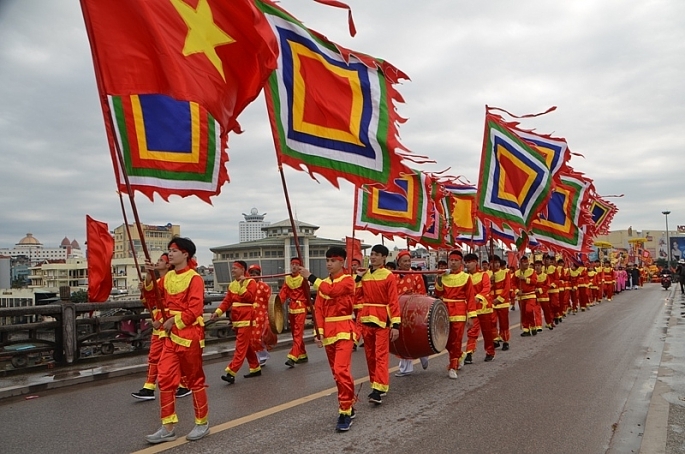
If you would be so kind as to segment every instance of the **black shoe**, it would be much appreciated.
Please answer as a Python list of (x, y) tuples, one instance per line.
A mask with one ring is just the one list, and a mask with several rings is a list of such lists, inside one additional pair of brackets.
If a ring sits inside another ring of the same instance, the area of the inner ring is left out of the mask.
[(467, 353), (466, 358), (465, 356), (464, 364), (471, 364), (473, 363), (472, 359), (472, 355), (471, 353)]
[(307, 363), (308, 361), (308, 357), (303, 357), (305, 358), (301, 358), (296, 361), (296, 365), (297, 364)]
[(356, 352), (358, 347), (357, 346), (356, 344), (353, 344), (353, 352)]
[(349, 430), (352, 423), (351, 417), (348, 415), (344, 415), (340, 414), (336, 425), (336, 431), (341, 432), (347, 431)]
[(509, 349), (509, 344), (508, 342), (504, 342), (502, 347), (502, 351), (508, 351)]
[(372, 403), (379, 405), (382, 403), (382, 399), (380, 391), (379, 391), (375, 389), (368, 395), (369, 402)]
[(289, 358), (284, 364), (290, 368), (294, 368), (295, 364), (295, 362), (291, 359)]
[(500, 348), (501, 344), (500, 341), (495, 341), (494, 343), (494, 347), (495, 349)]
[(486, 362), (492, 362), (490, 361), (494, 360), (495, 356), (493, 355), (486, 355), (485, 359), (483, 360)]
[(521, 333), (521, 337), (527, 337), (531, 336), (531, 333), (529, 331), (525, 331)]
[(531, 336), (536, 336), (538, 331), (536, 330), (538, 329), (532, 329), (530, 333), (533, 335)]
[(539, 333), (543, 331), (542, 328), (538, 328), (537, 331), (537, 333)]
[(221, 379), (229, 384), (234, 384), (235, 382), (235, 378), (233, 375), (227, 374), (221, 376)]
[(244, 375), (244, 378), (251, 378), (261, 376), (261, 374), (262, 376), (261, 369), (259, 370), (254, 372), (250, 372), (250, 373)]
[(153, 400), (155, 399), (155, 395), (154, 390), (151, 390), (146, 388), (142, 388), (139, 392), (133, 393), (131, 393), (132, 397), (133, 397), (140, 400)]
[(552, 324), (550, 324), (546, 327), (550, 330), (553, 330), (554, 329), (554, 325)]
[(176, 398), (181, 398), (186, 397), (192, 394), (192, 391), (189, 389), (183, 387), (179, 387), (176, 392)]

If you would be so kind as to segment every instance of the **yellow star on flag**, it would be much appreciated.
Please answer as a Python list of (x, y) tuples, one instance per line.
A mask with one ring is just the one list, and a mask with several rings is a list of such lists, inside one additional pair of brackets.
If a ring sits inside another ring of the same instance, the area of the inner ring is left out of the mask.
[(216, 47), (227, 44), (235, 43), (235, 40), (214, 23), (212, 12), (207, 0), (200, 0), (196, 10), (181, 0), (170, 0), (172, 4), (188, 27), (188, 31), (182, 53), (186, 56), (197, 53), (203, 53), (217, 70), (225, 82), (225, 79), (222, 62), (216, 52)]

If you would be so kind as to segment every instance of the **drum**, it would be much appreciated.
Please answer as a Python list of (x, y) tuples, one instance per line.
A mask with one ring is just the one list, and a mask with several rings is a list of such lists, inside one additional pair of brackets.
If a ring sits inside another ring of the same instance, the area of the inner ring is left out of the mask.
[(269, 300), (268, 309), (268, 315), (269, 325), (273, 333), (279, 334), (282, 333), (284, 328), (285, 322), (285, 314), (282, 302), (277, 294), (272, 294)]
[(448, 309), (442, 300), (424, 295), (404, 295), (399, 298), (400, 311), (402, 320), (398, 339), (390, 344), (390, 352), (402, 358), (414, 359), (441, 352), (446, 346), (450, 330)]

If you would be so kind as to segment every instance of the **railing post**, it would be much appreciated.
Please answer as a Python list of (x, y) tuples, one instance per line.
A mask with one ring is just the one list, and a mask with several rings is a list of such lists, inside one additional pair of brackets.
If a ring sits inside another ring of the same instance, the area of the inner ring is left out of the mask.
[(62, 310), (61, 316), (62, 328), (61, 344), (64, 354), (63, 361), (67, 364), (71, 364), (74, 362), (77, 345), (76, 318), (75, 304), (70, 301), (71, 294), (70, 287), (66, 286), (59, 287)]

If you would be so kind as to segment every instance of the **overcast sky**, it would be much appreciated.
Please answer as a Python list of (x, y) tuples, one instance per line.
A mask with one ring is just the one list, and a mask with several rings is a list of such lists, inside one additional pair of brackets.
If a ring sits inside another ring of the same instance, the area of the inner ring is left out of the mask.
[[(501, 107), (517, 114), (540, 112), (555, 104), (557, 112), (523, 122), (523, 126), (566, 138), (572, 151), (585, 157), (574, 157), (570, 165), (592, 178), (600, 195), (625, 194), (623, 198), (611, 199), (620, 209), (611, 228), (664, 229), (663, 210), (670, 209), (669, 227), (685, 223), (685, 2), (681, 0), (577, 0), (564, 2), (544, 0), (349, 0), (359, 34), (349, 38), (345, 12), (306, 0), (282, 0), (280, 4), (309, 26), (342, 45), (390, 61), (412, 78), (398, 87), (406, 102), (398, 111), (410, 120), (399, 128), (403, 144), (416, 153), (430, 156), (437, 164), (420, 167), (430, 171), (451, 167), (450, 175), (462, 175), (477, 184), (482, 141), (485, 104)], [(96, 88), (89, 46), (78, 0), (0, 0), (0, 247), (11, 247), (31, 231), (46, 247), (57, 247), (64, 236), (84, 244), (86, 214), (115, 227), (123, 223)], [(254, 206), (273, 223), (287, 218), (264, 99), (261, 95), (239, 118), (245, 133), (230, 136), (228, 172), (231, 179), (211, 206), (195, 198), (150, 202), (142, 195), (135, 197), (143, 222), (151, 224), (180, 224), (182, 234), (196, 241), (200, 265), (212, 262), (209, 248), (238, 242), (238, 221)], [(318, 236), (339, 239), (352, 234), (353, 186), (342, 181), (340, 191), (324, 181), (317, 183), (305, 173), (286, 168), (285, 173), (296, 218), (320, 226)], [(357, 236), (372, 244), (380, 239), (361, 231)]]

